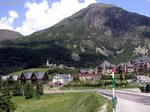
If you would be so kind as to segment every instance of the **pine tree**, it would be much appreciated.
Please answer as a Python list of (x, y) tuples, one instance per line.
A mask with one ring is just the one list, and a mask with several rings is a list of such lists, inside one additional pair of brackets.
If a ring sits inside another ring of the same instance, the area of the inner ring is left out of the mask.
[(1, 90), (2, 94), (5, 96), (9, 96), (11, 91), (11, 87), (8, 82), (7, 80), (5, 81), (3, 81), (1, 87), (2, 85)]
[(29, 99), (33, 97), (34, 93), (34, 89), (32, 84), (28, 83), (26, 85), (25, 83), (24, 89), (24, 93), (25, 99)]
[(20, 84), (18, 82), (14, 83), (14, 85), (12, 91), (13, 96), (21, 96), (23, 92), (22, 93), (22, 88), (21, 84)]
[(40, 84), (38, 83), (36, 83), (35, 94), (38, 99), (40, 98)]
[(37, 83), (36, 84), (35, 92), (36, 96), (41, 95), (43, 95), (43, 84), (39, 82)]

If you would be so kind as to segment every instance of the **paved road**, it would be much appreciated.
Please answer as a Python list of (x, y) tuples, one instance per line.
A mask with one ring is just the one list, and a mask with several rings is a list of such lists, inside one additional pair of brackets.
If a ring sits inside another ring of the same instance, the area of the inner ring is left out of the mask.
[[(115, 91), (115, 95), (118, 99), (117, 111), (120, 112), (150, 112), (150, 94), (148, 93), (141, 93), (133, 91), (132, 92), (130, 91), (131, 92), (127, 91)], [(112, 94), (112, 91), (106, 90), (103, 91), (103, 92), (108, 94)], [(102, 92), (101, 89), (100, 92)]]
[[(150, 112), (150, 93), (141, 93), (140, 91), (136, 90), (116, 90), (115, 93), (115, 95), (117, 98), (118, 99), (117, 112)], [(57, 93), (72, 92), (92, 92), (96, 91), (97, 92), (101, 92), (112, 95), (112, 91), (110, 90), (94, 89), (90, 90), (70, 90), (62, 91), (60, 90), (48, 91), (45, 93)]]

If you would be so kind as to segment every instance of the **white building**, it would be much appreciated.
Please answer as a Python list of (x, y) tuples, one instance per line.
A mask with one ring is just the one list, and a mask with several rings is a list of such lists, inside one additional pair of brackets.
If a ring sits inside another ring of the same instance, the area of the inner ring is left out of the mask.
[(2, 79), (3, 81), (8, 79), (9, 78), (11, 77), (9, 76), (2, 76)]
[(69, 82), (73, 80), (73, 77), (70, 76), (70, 74), (56, 74), (53, 78), (53, 84), (54, 86), (58, 85), (62, 85)]

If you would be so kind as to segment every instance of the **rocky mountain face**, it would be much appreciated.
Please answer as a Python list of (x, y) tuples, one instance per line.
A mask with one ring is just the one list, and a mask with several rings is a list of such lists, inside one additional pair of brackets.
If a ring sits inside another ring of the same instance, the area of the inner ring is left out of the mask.
[(14, 31), (8, 30), (4, 30), (0, 29), (0, 41), (5, 40), (9, 40), (23, 37), (24, 36), (19, 33)]
[(93, 66), (97, 66), (102, 61), (106, 60), (115, 64), (125, 60), (134, 58), (140, 55), (145, 55), (150, 56), (150, 18), (145, 16), (140, 15), (136, 13), (132, 13), (122, 9), (113, 5), (99, 4), (92, 4), (84, 9), (63, 20), (57, 24), (47, 29), (40, 31), (34, 33), (24, 38), (18, 39), (12, 42), (8, 41), (1, 43), (0, 54), (0, 63), (1, 61), (0, 67), (3, 68), (0, 72), (4, 71), (10, 72), (15, 70), (28, 68), (45, 66), (45, 63), (47, 59), (52, 63), (60, 64), (64, 64), (68, 66), (83, 67)]
[(78, 21), (80, 25), (84, 28), (84, 30), (88, 35), (89, 36), (96, 39), (102, 43), (106, 43), (109, 44), (108, 46), (114, 49), (118, 49), (124, 46), (127, 41), (130, 40), (131, 43), (136, 46), (142, 44), (144, 38), (150, 39), (150, 18), (140, 15), (136, 13), (132, 13), (124, 10), (115, 6), (111, 5), (99, 4), (93, 4), (88, 7), (68, 18), (59, 23), (57, 26), (58, 27), (63, 26), (61, 25), (69, 26), (73, 24), (77, 21)]

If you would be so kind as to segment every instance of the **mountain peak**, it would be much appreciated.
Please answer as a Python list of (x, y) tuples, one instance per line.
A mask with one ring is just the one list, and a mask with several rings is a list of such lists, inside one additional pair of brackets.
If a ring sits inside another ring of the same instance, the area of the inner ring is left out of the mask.
[(102, 8), (103, 7), (104, 8), (117, 7), (115, 5), (109, 4), (98, 3), (94, 3), (88, 6), (89, 7), (93, 8), (97, 7), (101, 7)]
[[(16, 68), (20, 67), (24, 68), (28, 68), (32, 67), (33, 68), (42, 66), (46, 59), (50, 60), (51, 63), (60, 64), (64, 64), (68, 66), (83, 67), (96, 66), (101, 62), (105, 60), (114, 63), (119, 63), (128, 59), (132, 59), (140, 55), (145, 55), (150, 56), (150, 18), (140, 15), (136, 13), (129, 12), (121, 8), (117, 7), (113, 5), (99, 4), (92, 4), (83, 9), (53, 26), (44, 30), (33, 33), (33, 34), (19, 40), (20, 41), (16, 40), (8, 49), (6, 41), (6, 49), (3, 42), (3, 48), (0, 49), (4, 53), (0, 53), (2, 58), (0, 60), (3, 63), (1, 68), (4, 68), (3, 72), (4, 71), (10, 72), (7, 66), (11, 68), (15, 66)], [(16, 70), (15, 68), (11, 70)]]
[(0, 29), (0, 41), (5, 40), (9, 40), (23, 37), (23, 35), (22, 35), (18, 32), (13, 31), (5, 29)]

